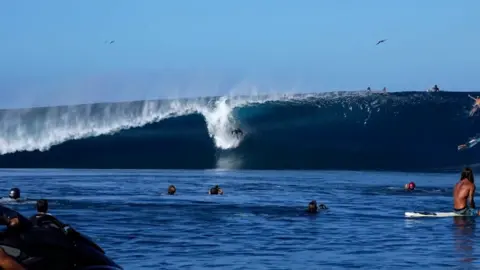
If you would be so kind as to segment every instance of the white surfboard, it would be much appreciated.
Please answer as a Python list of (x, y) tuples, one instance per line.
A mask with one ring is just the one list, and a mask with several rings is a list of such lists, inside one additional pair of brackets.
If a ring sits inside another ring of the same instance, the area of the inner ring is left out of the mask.
[(405, 217), (449, 217), (462, 216), (462, 215), (452, 212), (425, 212), (421, 211), (423, 212), (405, 212)]

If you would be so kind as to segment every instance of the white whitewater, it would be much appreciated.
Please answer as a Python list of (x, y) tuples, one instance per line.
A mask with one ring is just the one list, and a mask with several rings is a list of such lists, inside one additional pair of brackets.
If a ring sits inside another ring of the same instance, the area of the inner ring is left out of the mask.
[(13, 153), (19, 151), (45, 151), (58, 144), (68, 141), (115, 133), (125, 129), (134, 128), (161, 121), (165, 119), (198, 113), (204, 117), (208, 132), (216, 147), (220, 149), (230, 149), (235, 148), (241, 143), (241, 139), (231, 133), (232, 129), (237, 128), (239, 124), (231, 113), (237, 108), (274, 101), (284, 101), (294, 103), (302, 103), (321, 98), (328, 102), (339, 99), (343, 102), (356, 104), (355, 99), (364, 95), (360, 93), (350, 92), (341, 94), (333, 92), (326, 94), (284, 94), (237, 96), (226, 96), (214, 99), (207, 98), (135, 102), (94, 104), (40, 108), (10, 110), (2, 111), (0, 115), (0, 154)]
[(108, 134), (112, 134), (125, 129), (139, 127), (169, 118), (198, 113), (204, 117), (209, 134), (218, 149), (229, 149), (237, 147), (242, 139), (231, 134), (231, 130), (238, 126), (232, 114), (235, 108), (272, 101), (289, 100), (296, 99), (287, 95), (275, 96), (223, 97), (216, 99), (206, 98), (175, 100), (151, 101), (103, 104), (100, 111), (99, 106), (95, 104), (57, 107), (25, 109), (3, 111), (0, 117), (0, 154), (13, 153), (19, 151), (45, 151), (56, 145), (67, 141)]

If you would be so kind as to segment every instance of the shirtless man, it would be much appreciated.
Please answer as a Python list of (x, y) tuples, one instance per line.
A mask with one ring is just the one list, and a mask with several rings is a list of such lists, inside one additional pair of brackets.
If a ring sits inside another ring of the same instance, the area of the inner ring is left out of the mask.
[[(480, 214), (475, 208), (474, 196), (476, 187), (475, 188), (473, 171), (467, 167), (463, 169), (461, 175), (460, 180), (455, 186), (453, 194), (454, 200), (454, 213), (464, 216), (476, 216)], [(470, 207), (467, 205), (470, 204)]]
[(469, 97), (475, 101), (474, 105), (473, 105), (471, 110), (470, 112), (470, 116), (473, 116), (480, 107), (480, 97), (478, 96), (475, 98), (470, 95), (467, 96)]

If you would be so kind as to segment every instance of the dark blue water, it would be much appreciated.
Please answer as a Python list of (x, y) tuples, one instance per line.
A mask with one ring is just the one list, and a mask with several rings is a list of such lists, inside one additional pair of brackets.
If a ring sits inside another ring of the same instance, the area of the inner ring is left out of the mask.
[[(316, 169), (343, 170), (380, 170), (442, 172), (454, 170), (463, 165), (475, 166), (480, 163), (480, 147), (458, 152), (456, 147), (480, 132), (478, 117), (468, 117), (473, 102), (466, 93), (456, 92), (427, 93), (423, 92), (407, 92), (383, 94), (353, 93), (339, 93), (268, 96), (250, 96), (113, 103), (0, 111), (0, 168), (82, 168), (153, 169)], [(237, 127), (244, 131), (244, 136), (235, 136), (230, 132)]]
[[(479, 265), (480, 248), (475, 243), (478, 229), (475, 220), (447, 218), (404, 219), (404, 212), (414, 210), (437, 211), (450, 211), (452, 206), (452, 188), (460, 174), (425, 174), (421, 173), (314, 171), (224, 171), (220, 170), (198, 171), (54, 170), (1, 170), (0, 174), (5, 195), (12, 186), (21, 187), (24, 196), (33, 199), (46, 198), (50, 200), (51, 212), (93, 238), (118, 263), (127, 269), (385, 269), (476, 269)], [(331, 209), (316, 216), (303, 215), (303, 211), (311, 199), (327, 204)], [(34, 214), (32, 203), (9, 205), (26, 215)], [(208, 188), (218, 183), (224, 190), (225, 196), (207, 196)], [(415, 180), (418, 189), (414, 192), (403, 192), (402, 185)], [(163, 196), (169, 184), (176, 184), (178, 192), (176, 196)]]

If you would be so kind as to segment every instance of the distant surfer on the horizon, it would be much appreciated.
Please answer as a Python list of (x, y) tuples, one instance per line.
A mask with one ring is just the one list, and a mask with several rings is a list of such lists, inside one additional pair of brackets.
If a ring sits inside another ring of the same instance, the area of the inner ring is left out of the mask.
[(380, 40), (375, 44), (378, 45), (387, 41), (387, 39), (382, 39), (384, 40)]

